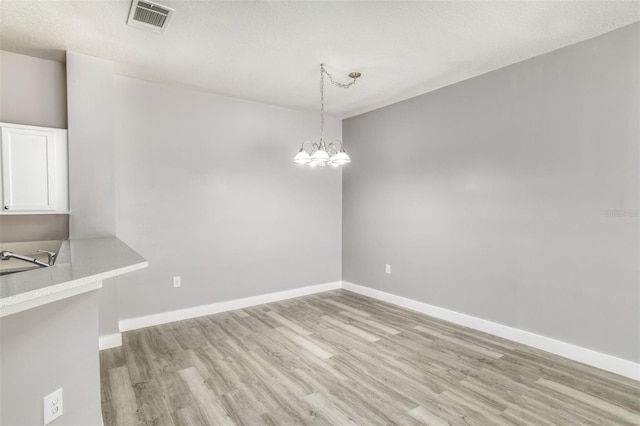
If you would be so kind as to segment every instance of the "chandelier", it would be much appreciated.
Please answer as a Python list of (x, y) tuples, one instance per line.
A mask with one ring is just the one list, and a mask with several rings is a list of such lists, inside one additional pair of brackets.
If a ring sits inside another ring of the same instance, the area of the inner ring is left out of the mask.
[(294, 163), (301, 165), (307, 165), (311, 167), (324, 167), (329, 165), (336, 167), (352, 162), (345, 151), (342, 142), (338, 140), (326, 144), (324, 140), (324, 75), (326, 74), (333, 85), (346, 89), (353, 85), (362, 74), (358, 72), (353, 72), (348, 75), (353, 80), (348, 83), (341, 83), (334, 81), (333, 77), (325, 70), (323, 63), (320, 66), (320, 75), (321, 127), (320, 139), (319, 143), (314, 143), (308, 140), (302, 143), (301, 147), (294, 159)]

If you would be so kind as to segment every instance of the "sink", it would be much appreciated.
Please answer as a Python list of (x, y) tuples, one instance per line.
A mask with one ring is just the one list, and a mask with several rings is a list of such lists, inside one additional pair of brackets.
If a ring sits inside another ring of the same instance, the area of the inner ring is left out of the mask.
[[(44, 262), (48, 262), (48, 255), (45, 253), (39, 253), (38, 250), (43, 250), (58, 253), (63, 240), (49, 240), (47, 241), (13, 242), (7, 243), (0, 243), (0, 251), (8, 251), (34, 258)], [(39, 269), (43, 267), (18, 259), (12, 258), (7, 260), (0, 260), (0, 276), (3, 275), (27, 271), (34, 269)]]

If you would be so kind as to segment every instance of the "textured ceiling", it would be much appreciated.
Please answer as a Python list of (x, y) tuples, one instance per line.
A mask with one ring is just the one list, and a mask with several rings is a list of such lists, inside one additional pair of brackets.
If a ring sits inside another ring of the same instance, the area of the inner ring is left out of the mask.
[(322, 61), (337, 80), (348, 81), (347, 72), (359, 70), (364, 76), (348, 91), (329, 86), (325, 92), (326, 112), (339, 117), (349, 117), (448, 85), (600, 34), (640, 20), (640, 2), (636, 1), (323, 1), (157, 1), (176, 10), (172, 21), (163, 36), (126, 25), (131, 1), (106, 1), (102, 0), (60, 1), (0, 0), (0, 49), (63, 62), (65, 49), (114, 61), (117, 73), (153, 81), (174, 84), (296, 109), (319, 110), (319, 65)]

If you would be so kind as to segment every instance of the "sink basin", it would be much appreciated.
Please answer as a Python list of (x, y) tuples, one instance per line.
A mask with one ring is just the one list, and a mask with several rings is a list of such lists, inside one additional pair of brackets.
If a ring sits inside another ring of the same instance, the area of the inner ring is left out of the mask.
[[(49, 240), (47, 241), (13, 242), (7, 243), (0, 243), (0, 251), (8, 251), (34, 258), (44, 262), (48, 262), (48, 255), (45, 253), (39, 253), (38, 250), (43, 250), (58, 253), (63, 240)], [(18, 259), (13, 258), (6, 260), (0, 260), (0, 275), (4, 275), (14, 273), (28, 271), (34, 269), (38, 269), (43, 267)]]

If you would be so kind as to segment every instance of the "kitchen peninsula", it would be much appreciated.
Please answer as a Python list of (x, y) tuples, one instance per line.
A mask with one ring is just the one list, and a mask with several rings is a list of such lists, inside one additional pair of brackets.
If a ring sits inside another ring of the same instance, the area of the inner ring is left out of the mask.
[(43, 398), (58, 389), (63, 388), (63, 415), (50, 424), (101, 424), (98, 336), (98, 303), (97, 290), (102, 287), (102, 280), (147, 267), (148, 262), (116, 237), (63, 241), (54, 266), (0, 276), (0, 388), (1, 424), (43, 424)]

